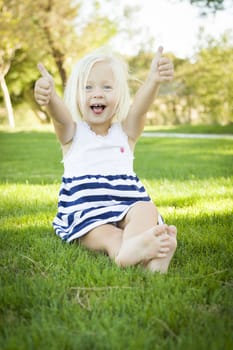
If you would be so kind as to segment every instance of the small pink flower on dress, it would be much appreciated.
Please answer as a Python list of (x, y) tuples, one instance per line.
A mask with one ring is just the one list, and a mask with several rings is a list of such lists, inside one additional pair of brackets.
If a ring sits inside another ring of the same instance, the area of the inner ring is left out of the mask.
[(120, 152), (123, 153), (124, 153), (125, 150), (124, 147), (120, 147)]

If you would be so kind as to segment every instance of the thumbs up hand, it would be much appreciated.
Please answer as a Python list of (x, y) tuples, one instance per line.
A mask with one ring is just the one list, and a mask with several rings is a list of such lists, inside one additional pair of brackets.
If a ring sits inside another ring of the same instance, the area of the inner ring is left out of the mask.
[(54, 82), (53, 78), (48, 72), (44, 66), (43, 64), (39, 63), (38, 65), (38, 69), (41, 73), (42, 77), (37, 80), (35, 84), (34, 92), (34, 96), (37, 103), (42, 106), (47, 106), (55, 94)]
[(152, 62), (149, 75), (149, 79), (151, 79), (155, 82), (159, 82), (158, 83), (172, 80), (174, 76), (174, 70), (173, 65), (170, 59), (162, 55), (163, 53), (163, 47), (161, 46), (160, 45), (155, 56)]

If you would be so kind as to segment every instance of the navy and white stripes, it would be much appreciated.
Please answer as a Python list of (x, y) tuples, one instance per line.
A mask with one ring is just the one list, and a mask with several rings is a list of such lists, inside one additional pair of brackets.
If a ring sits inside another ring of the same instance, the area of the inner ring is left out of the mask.
[(58, 213), (54, 220), (53, 225), (57, 235), (61, 237), (65, 241), (69, 242), (84, 235), (97, 226), (109, 223), (114, 223), (122, 220), (130, 208), (138, 201), (151, 201), (142, 184), (136, 175), (124, 175), (87, 175), (69, 178), (63, 176), (62, 183), (59, 195)]

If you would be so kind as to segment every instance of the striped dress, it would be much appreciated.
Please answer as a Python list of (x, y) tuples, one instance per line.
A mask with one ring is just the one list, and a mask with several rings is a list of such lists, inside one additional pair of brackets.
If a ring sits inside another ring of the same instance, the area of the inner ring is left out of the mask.
[(113, 123), (106, 136), (96, 135), (84, 121), (79, 121), (77, 125), (76, 132), (71, 146), (63, 160), (64, 166), (64, 172), (61, 186), (59, 194), (58, 211), (53, 223), (56, 234), (64, 241), (70, 242), (86, 234), (91, 230), (101, 225), (109, 223), (115, 224), (122, 220), (131, 207), (138, 201), (151, 201), (145, 189), (133, 170), (133, 154), (129, 147), (127, 136), (122, 129), (120, 123)]

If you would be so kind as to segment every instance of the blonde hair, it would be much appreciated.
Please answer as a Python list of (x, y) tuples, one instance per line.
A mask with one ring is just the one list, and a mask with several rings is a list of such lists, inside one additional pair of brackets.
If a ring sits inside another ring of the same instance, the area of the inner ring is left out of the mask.
[[(86, 83), (91, 69), (95, 63), (103, 61), (109, 63), (112, 69), (114, 77), (116, 84), (116, 97), (117, 101), (115, 114), (115, 118), (119, 121), (124, 120), (127, 116), (130, 104), (130, 96), (128, 84), (128, 68), (126, 63), (119, 58), (115, 56), (104, 48), (95, 51), (85, 56), (76, 63), (67, 82), (65, 89), (64, 96), (64, 100), (72, 115), (73, 120), (77, 121), (82, 118), (82, 107), (84, 103), (85, 89)], [(78, 101), (81, 101), (79, 106)]]

